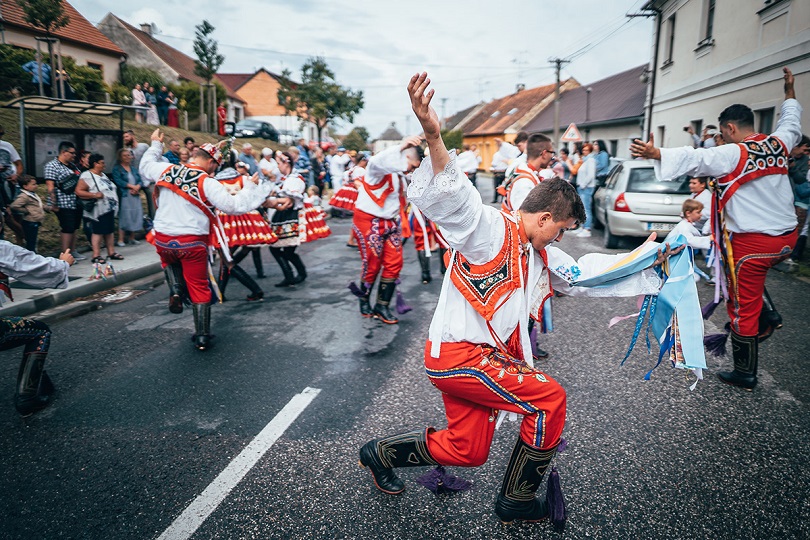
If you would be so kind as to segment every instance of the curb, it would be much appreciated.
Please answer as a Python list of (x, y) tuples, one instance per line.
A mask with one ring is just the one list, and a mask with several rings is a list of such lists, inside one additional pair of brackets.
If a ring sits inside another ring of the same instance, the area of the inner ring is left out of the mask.
[[(0, 316), (13, 316), (22, 317), (44, 312), (37, 318), (43, 320), (50, 317), (53, 321), (54, 314), (50, 313), (56, 307), (80, 298), (117, 287), (158, 273), (162, 274), (161, 262), (157, 261), (138, 268), (133, 268), (116, 274), (115, 278), (110, 280), (87, 280), (80, 284), (61, 290), (48, 290), (27, 300), (12, 304), (0, 311)], [(67, 311), (91, 311), (95, 309), (89, 306), (97, 302), (88, 301), (79, 303)], [(66, 314), (59, 314), (58, 318), (62, 318)]]

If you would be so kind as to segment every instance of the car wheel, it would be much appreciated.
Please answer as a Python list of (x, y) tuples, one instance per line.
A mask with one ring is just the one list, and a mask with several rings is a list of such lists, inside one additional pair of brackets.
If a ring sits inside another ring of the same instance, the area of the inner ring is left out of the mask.
[(618, 248), (621, 237), (611, 233), (609, 223), (606, 218), (604, 229), (604, 247), (610, 249), (614, 249)]

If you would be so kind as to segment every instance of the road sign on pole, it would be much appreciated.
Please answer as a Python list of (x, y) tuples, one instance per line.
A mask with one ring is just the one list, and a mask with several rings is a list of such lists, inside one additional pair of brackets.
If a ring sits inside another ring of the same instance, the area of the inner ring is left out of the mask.
[(576, 123), (571, 123), (561, 138), (561, 141), (568, 142), (580, 142), (583, 140), (579, 131), (575, 124)]

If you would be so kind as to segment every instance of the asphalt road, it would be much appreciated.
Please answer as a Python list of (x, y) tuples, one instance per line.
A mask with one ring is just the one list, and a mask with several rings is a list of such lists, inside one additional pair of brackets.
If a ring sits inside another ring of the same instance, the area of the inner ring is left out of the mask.
[[(768, 287), (785, 320), (785, 328), (761, 347), (760, 385), (751, 393), (725, 387), (710, 373), (692, 392), (687, 374), (662, 365), (648, 382), (641, 378), (655, 361), (640, 345), (623, 368), (619, 366), (634, 325), (628, 320), (608, 330), (610, 318), (635, 312), (635, 300), (555, 298), (555, 332), (540, 339), (551, 355), (541, 366), (568, 390), (567, 451), (557, 458), (570, 516), (565, 533), (557, 533), (547, 524), (502, 526), (491, 509), (519, 427), (507, 422), (497, 431), (488, 463), (479, 468), (450, 470), (474, 483), (470, 492), (438, 498), (413, 482), (425, 469), (401, 469), (408, 488), (401, 496), (387, 496), (374, 489), (368, 472), (357, 466), (357, 448), (372, 437), (431, 426), (445, 427), (441, 397), (424, 376), (421, 353), (441, 282), (421, 285), (413, 245), (407, 244), (403, 290), (414, 310), (393, 327), (360, 318), (346, 284), (360, 272), (357, 252), (345, 247), (350, 222), (331, 220), (334, 236), (300, 249), (311, 275), (305, 284), (285, 291), (271, 287), (281, 276), (268, 252), (263, 253), (269, 277), (260, 282), (269, 294), (261, 304), (240, 300), (247, 292), (232, 279), (227, 302), (212, 309), (217, 347), (202, 354), (191, 347), (192, 314), (172, 315), (167, 312), (165, 285), (92, 313), (56, 323), (48, 370), (59, 391), (51, 407), (25, 420), (16, 416), (12, 402), (19, 352), (3, 352), (0, 373), (0, 538), (152, 539), (161, 536), (295, 396), (309, 388), (321, 390), (289, 425), (194, 532), (192, 539), (303, 538), (661, 538), (810, 538), (810, 449), (806, 322), (810, 285), (774, 271)], [(600, 235), (589, 239), (565, 238), (560, 246), (575, 256), (602, 248)], [(710, 359), (710, 369), (729, 366), (730, 361)], [(710, 288), (698, 285), (705, 301)], [(719, 311), (712, 321), (725, 321)]]

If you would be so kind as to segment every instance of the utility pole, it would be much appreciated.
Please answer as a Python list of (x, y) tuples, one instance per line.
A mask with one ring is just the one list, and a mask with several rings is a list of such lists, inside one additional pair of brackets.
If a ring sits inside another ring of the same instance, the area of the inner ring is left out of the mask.
[(560, 91), (560, 73), (562, 65), (569, 63), (571, 61), (559, 58), (549, 59), (549, 62), (555, 65), (556, 83), (555, 89), (554, 110), (553, 142), (554, 149), (557, 148), (559, 141), (559, 113)]

